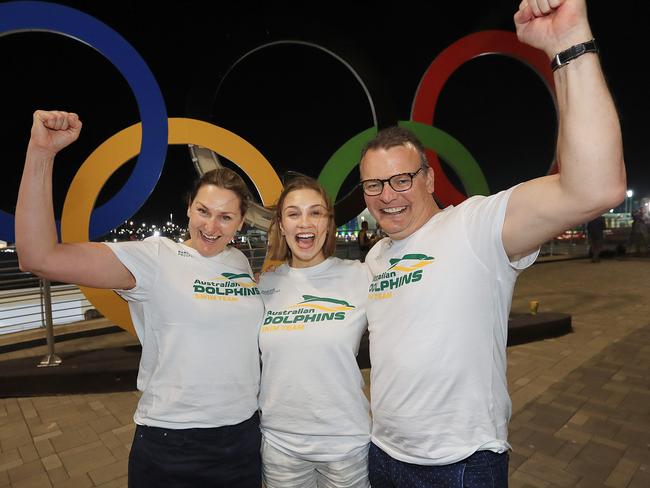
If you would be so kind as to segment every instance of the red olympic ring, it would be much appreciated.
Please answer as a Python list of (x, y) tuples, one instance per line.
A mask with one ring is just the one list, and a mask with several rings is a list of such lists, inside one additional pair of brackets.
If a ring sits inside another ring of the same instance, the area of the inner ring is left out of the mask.
[[(498, 54), (510, 56), (526, 64), (542, 78), (550, 93), (556, 108), (557, 104), (553, 76), (547, 57), (542, 51), (519, 42), (515, 33), (507, 31), (490, 30), (470, 34), (451, 44), (434, 59), (425, 72), (416, 91), (411, 110), (411, 120), (433, 126), (435, 108), (441, 91), (451, 75), (464, 63), (478, 56), (489, 54)], [(443, 203), (456, 205), (468, 198), (450, 182), (443, 170), (438, 157), (434, 152), (427, 150), (429, 161), (436, 176), (436, 195)], [(554, 161), (549, 170), (549, 174), (557, 171)]]

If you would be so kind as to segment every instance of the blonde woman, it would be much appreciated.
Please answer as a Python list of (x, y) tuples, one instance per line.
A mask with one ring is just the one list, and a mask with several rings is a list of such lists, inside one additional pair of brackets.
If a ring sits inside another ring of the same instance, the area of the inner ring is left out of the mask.
[(369, 279), (365, 266), (358, 261), (347, 261), (333, 257), (336, 241), (333, 207), (323, 188), (312, 178), (300, 176), (289, 181), (280, 197), (272, 223), (269, 241), (272, 245), (270, 257), (285, 263), (262, 276), (259, 284), (266, 310), (259, 341), (262, 359), (262, 377), (260, 394), (263, 474), (267, 488), (307, 487), (347, 487), (360, 488), (369, 486), (367, 460), (370, 430), (369, 406), (362, 389), (364, 385), (356, 360), (360, 340), (366, 328), (365, 308)]

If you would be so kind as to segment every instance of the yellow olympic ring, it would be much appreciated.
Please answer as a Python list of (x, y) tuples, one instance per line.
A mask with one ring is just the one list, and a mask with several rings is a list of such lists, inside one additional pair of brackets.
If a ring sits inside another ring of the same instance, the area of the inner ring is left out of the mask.
[[(120, 167), (138, 154), (140, 150), (142, 126), (140, 122), (115, 134), (103, 143), (86, 159), (73, 179), (65, 200), (61, 222), (62, 242), (87, 242), (89, 238), (89, 225), (91, 213), (98, 194), (111, 175)], [(232, 161), (248, 175), (256, 187), (265, 206), (275, 203), (282, 190), (282, 184), (277, 174), (267, 159), (249, 143), (236, 134), (215, 125), (199, 120), (184, 118), (168, 118), (168, 144), (194, 144), (206, 147)], [(110, 290), (81, 287), (82, 291), (89, 300), (103, 315), (116, 324), (135, 335), (128, 307), (126, 301)]]

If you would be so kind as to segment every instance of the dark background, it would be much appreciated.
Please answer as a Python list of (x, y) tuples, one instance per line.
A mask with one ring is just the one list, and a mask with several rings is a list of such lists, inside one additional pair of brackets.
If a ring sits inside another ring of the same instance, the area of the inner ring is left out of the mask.
[[(280, 174), (290, 169), (317, 177), (324, 163), (347, 139), (372, 125), (370, 106), (359, 84), (340, 62), (315, 48), (293, 45), (266, 48), (246, 58), (224, 77), (231, 65), (249, 50), (272, 41), (292, 39), (318, 44), (348, 60), (369, 87), (381, 126), (410, 119), (411, 104), (419, 81), (429, 64), (447, 46), (469, 33), (489, 29), (514, 30), (512, 17), (519, 2), (498, 0), (490, 2), (401, 2), (379, 7), (379, 2), (306, 2), (293, 4), (263, 3), (113, 1), (109, 2), (56, 2), (87, 12), (116, 30), (138, 51), (158, 80), (170, 117), (193, 117), (210, 121), (243, 136), (263, 153)], [(85, 123), (81, 139), (59, 156), (55, 173), (55, 207), (60, 212), (70, 180), (91, 151), (114, 133), (141, 120), (131, 90), (118, 71), (103, 56), (82, 43), (60, 35), (27, 31), (0, 37), (2, 112), (0, 119), (3, 171), (0, 208), (13, 213), (33, 111), (38, 108), (76, 111)], [(556, 132), (555, 111), (547, 90), (534, 72), (515, 60), (500, 56), (483, 56), (468, 62), (453, 74), (440, 96), (434, 125), (459, 139), (481, 165), (492, 193), (547, 172), (553, 156)], [(648, 54), (644, 46), (650, 10), (646, 1), (594, 2), (588, 3), (593, 32), (601, 47), (601, 57), (622, 121), (629, 187), (635, 191), (635, 197), (650, 196), (649, 146), (647, 142), (650, 76), (646, 75)], [(184, 222), (185, 194), (196, 175), (186, 146), (170, 146), (161, 178), (151, 197), (133, 219), (163, 222), (172, 212), (177, 223)], [(114, 175), (101, 193), (98, 203), (104, 202), (122, 185), (134, 165), (132, 161)], [(350, 189), (356, 177), (353, 173), (343, 189)]]

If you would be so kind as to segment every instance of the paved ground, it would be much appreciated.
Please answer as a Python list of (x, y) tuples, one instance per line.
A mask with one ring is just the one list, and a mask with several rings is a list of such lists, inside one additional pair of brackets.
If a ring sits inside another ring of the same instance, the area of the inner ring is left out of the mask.
[[(510, 347), (508, 351), (509, 381), (513, 404), (510, 439), (513, 446), (510, 486), (517, 488), (532, 487), (647, 488), (650, 484), (650, 301), (650, 259), (628, 257), (622, 260), (604, 260), (596, 265), (584, 260), (537, 264), (520, 277), (513, 302), (513, 312), (526, 312), (530, 300), (539, 300), (539, 310), (572, 313), (574, 333), (559, 338)], [(126, 462), (133, 431), (132, 414), (138, 399), (137, 392), (122, 393), (0, 399), (0, 487), (126, 487)], [(114, 346), (133, 342), (125, 333), (68, 341), (57, 345), (58, 351)], [(4, 353), (0, 361), (28, 355), (39, 356), (45, 353), (44, 348)]]

